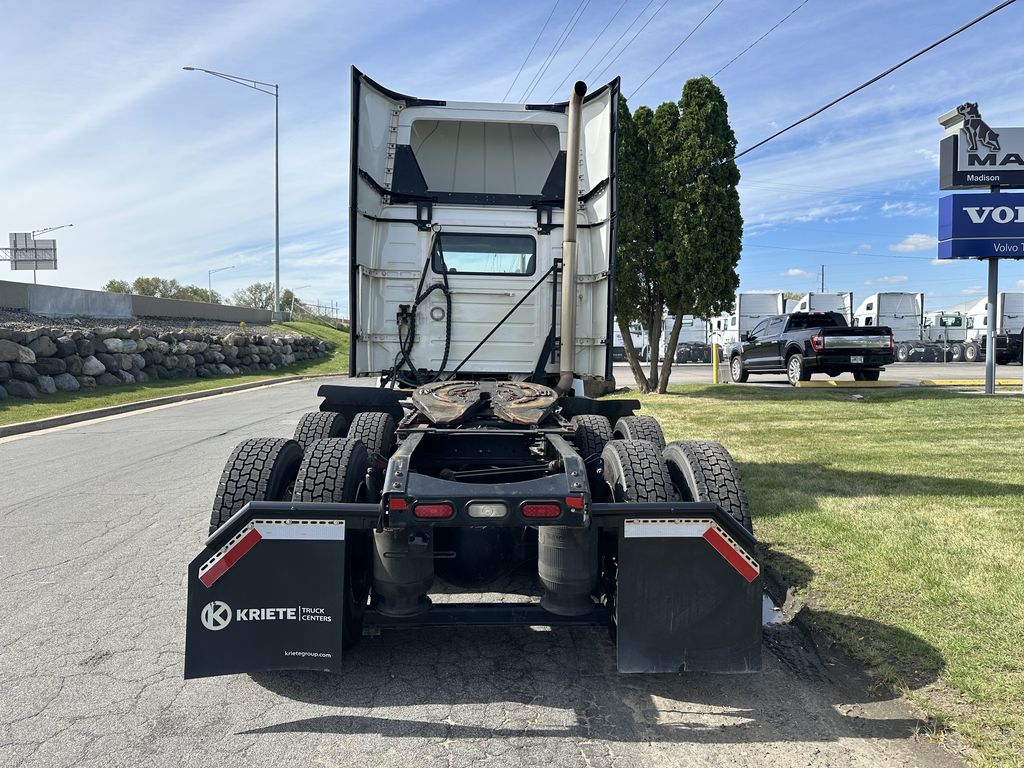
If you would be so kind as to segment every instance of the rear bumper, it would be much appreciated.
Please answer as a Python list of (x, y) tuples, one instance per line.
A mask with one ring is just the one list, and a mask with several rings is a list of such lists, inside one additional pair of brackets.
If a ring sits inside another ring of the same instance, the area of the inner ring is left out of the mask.
[[(755, 538), (717, 505), (692, 503), (586, 504), (555, 519), (502, 521), (470, 518), (460, 513), (444, 521), (415, 519), (415, 503), (404, 510), (390, 511), (385, 504), (343, 504), (250, 502), (208, 538), (204, 550), (189, 564), (185, 662), (185, 678), (282, 669), (341, 670), (341, 633), (345, 607), (346, 541), (354, 531), (406, 528), (410, 547), (406, 557), (448, 556), (453, 553), (433, 553), (433, 528), (442, 526), (555, 525), (583, 528), (596, 527), (617, 541), (613, 594), (605, 607), (595, 605), (592, 613), (571, 619), (547, 613), (541, 606), (442, 605), (408, 621), (367, 612), (368, 624), (387, 627), (481, 624), (615, 624), (619, 672), (667, 672), (686, 671), (751, 672), (760, 670), (762, 576)], [(499, 494), (513, 510), (520, 497)]]
[[(893, 363), (895, 359), (893, 353), (887, 349), (883, 351), (867, 349), (847, 349), (832, 351), (827, 349), (817, 354), (804, 359), (804, 364), (808, 370), (817, 372), (834, 371), (856, 371), (866, 369), (877, 369)], [(863, 357), (863, 362), (853, 362), (852, 357)]]

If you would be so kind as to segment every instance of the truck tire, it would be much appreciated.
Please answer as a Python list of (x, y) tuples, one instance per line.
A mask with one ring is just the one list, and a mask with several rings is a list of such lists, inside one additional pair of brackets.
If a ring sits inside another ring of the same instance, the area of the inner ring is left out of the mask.
[(977, 362), (981, 356), (978, 346), (973, 342), (967, 344), (964, 349), (964, 361), (971, 363)]
[(678, 501), (679, 497), (674, 487), (660, 448), (647, 440), (624, 440), (614, 439), (607, 444), (602, 454), (604, 479), (613, 502), (665, 502)]
[(222, 473), (211, 514), (209, 533), (213, 533), (247, 503), (251, 501), (285, 501), (291, 498), (292, 490), (303, 456), (303, 449), (296, 441), (280, 438), (253, 438), (240, 443), (231, 454)]
[(748, 381), (749, 377), (749, 373), (743, 364), (742, 357), (738, 354), (732, 356), (729, 362), (730, 376), (733, 383), (744, 383)]
[(382, 412), (363, 412), (356, 414), (348, 428), (347, 437), (356, 440), (361, 440), (366, 447), (372, 464), (379, 466), (386, 465), (395, 441), (395, 422), (389, 414)]
[(317, 411), (304, 414), (300, 419), (296, 427), (293, 439), (302, 445), (304, 449), (317, 440), (329, 438), (345, 437), (347, 425), (343, 416), (338, 413)]
[(789, 356), (786, 361), (786, 365), (787, 377), (791, 385), (795, 386), (799, 382), (805, 382), (811, 380), (811, 373), (805, 367), (803, 363), (803, 355), (799, 353), (794, 353)]
[(964, 359), (964, 346), (958, 343), (951, 346), (951, 358), (953, 362), (962, 362)]
[(903, 343), (897, 345), (895, 352), (896, 362), (908, 362), (910, 355), (910, 350), (909, 346)]
[[(345, 438), (328, 438), (313, 442), (307, 446), (295, 483), (292, 500), (299, 502), (343, 503), (364, 501), (366, 496), (366, 476), (370, 458), (363, 442)], [(342, 648), (347, 651), (360, 639), (369, 594), (372, 583), (373, 542), (369, 531), (345, 530), (346, 560), (342, 629)]]
[(661, 427), (657, 420), (651, 416), (642, 415), (623, 417), (616, 422), (613, 433), (614, 439), (627, 440), (646, 440), (651, 442), (660, 450), (664, 448), (666, 443)]
[(606, 445), (613, 437), (612, 426), (608, 418), (597, 414), (586, 414), (573, 417), (570, 422), (576, 429), (572, 442), (586, 465), (588, 480), (594, 500), (600, 502), (605, 500), (603, 482), (601, 475), (602, 463), (602, 453)]
[(858, 371), (854, 371), (854, 379), (857, 381), (878, 381), (880, 376), (880, 371), (876, 370), (862, 370)]
[(735, 463), (726, 448), (717, 442), (705, 441), (676, 441), (666, 446), (663, 455), (676, 490), (684, 501), (718, 504), (748, 531), (753, 532), (750, 506)]

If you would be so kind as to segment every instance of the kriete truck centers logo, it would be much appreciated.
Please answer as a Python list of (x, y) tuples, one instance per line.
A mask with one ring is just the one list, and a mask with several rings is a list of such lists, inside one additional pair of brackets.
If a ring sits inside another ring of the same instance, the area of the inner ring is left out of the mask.
[(212, 601), (203, 607), (200, 616), (201, 624), (210, 631), (218, 631), (227, 627), (232, 621), (243, 622), (281, 621), (332, 622), (332, 616), (321, 607), (299, 606), (283, 607), (239, 608), (233, 610), (228, 604), (222, 601)]

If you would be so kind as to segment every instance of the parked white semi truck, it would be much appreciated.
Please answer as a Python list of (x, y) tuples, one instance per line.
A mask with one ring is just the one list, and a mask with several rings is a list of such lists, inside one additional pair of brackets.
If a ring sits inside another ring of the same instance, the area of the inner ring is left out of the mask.
[[(1020, 363), (1022, 359), (1024, 324), (1024, 292), (1000, 292), (997, 297), (996, 360), (997, 364)], [(962, 344), (955, 344), (953, 359), (971, 362), (985, 358), (987, 350), (988, 312), (988, 299), (981, 299), (967, 311), (964, 323), (964, 336)]]
[(854, 314), (853, 326), (886, 326), (890, 328), (896, 344), (896, 361), (901, 362), (925, 362), (939, 360), (939, 346), (923, 339), (924, 315), (924, 294), (909, 292), (880, 292), (866, 297), (860, 304)]
[[(646, 361), (645, 352), (648, 348), (648, 335), (640, 323), (635, 321), (630, 323), (628, 327), (633, 346), (641, 361)], [(613, 361), (620, 362), (627, 360), (623, 337), (616, 317), (613, 329), (613, 341), (611, 351)]]
[[(350, 374), (380, 380), (382, 386), (323, 385), (317, 409), (302, 415), (293, 438), (251, 438), (236, 446), (225, 466), (211, 510), (209, 536), (188, 569), (184, 670), (186, 678), (287, 669), (341, 672), (349, 650), (367, 633), (449, 627), (607, 626), (620, 673), (755, 672), (761, 668), (763, 576), (746, 496), (735, 464), (723, 445), (705, 440), (666, 442), (660, 427), (637, 400), (592, 398), (613, 388), (611, 349), (614, 301), (618, 79), (591, 93), (579, 81), (567, 104), (466, 103), (406, 96), (352, 71), (351, 179), (348, 223), (351, 294)], [(529, 599), (497, 602), (470, 602), (429, 595), (436, 580), (483, 595), (510, 590), (505, 575), (514, 569), (530, 577)], [(436, 664), (436, 650), (411, 636), (395, 650), (395, 665)], [(603, 675), (606, 652), (581, 653), (580, 667)]]
[(796, 312), (837, 312), (845, 318), (848, 324), (852, 324), (854, 312), (853, 292), (811, 292), (795, 300), (786, 300), (786, 314)]

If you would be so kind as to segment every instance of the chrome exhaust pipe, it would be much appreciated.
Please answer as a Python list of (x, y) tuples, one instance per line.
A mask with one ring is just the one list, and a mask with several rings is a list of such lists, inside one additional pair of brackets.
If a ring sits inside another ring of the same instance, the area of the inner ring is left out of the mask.
[(560, 332), (560, 372), (557, 391), (564, 395), (572, 390), (575, 368), (577, 268), (577, 217), (579, 177), (579, 162), (582, 106), (587, 87), (583, 81), (576, 81), (568, 106), (568, 114), (562, 262)]

